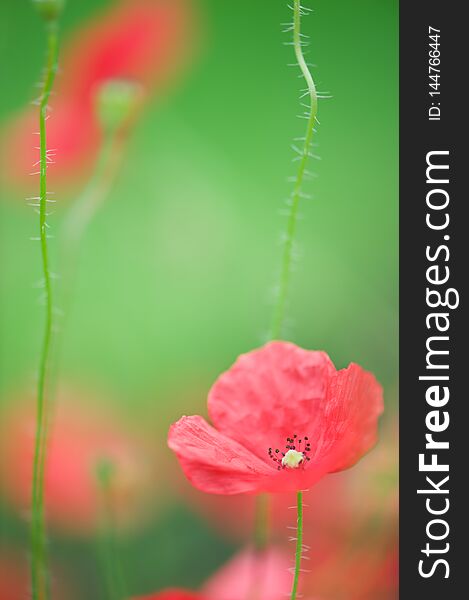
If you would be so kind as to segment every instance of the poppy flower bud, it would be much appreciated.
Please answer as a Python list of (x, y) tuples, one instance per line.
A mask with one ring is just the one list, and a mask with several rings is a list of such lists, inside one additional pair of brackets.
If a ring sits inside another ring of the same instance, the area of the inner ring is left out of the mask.
[(96, 96), (96, 109), (99, 121), (102, 127), (105, 132), (112, 132), (120, 129), (129, 121), (135, 112), (142, 96), (142, 86), (136, 82), (120, 79), (113, 79), (105, 82), (99, 87)]
[(57, 20), (61, 13), (65, 4), (65, 0), (32, 0), (35, 7), (42, 18), (47, 21), (53, 21)]

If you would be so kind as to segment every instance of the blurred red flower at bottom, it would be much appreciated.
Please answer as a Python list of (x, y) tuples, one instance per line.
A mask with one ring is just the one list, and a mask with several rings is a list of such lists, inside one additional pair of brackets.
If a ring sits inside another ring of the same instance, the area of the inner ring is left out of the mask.
[[(86, 533), (92, 531), (101, 517), (101, 496), (97, 480), (97, 469), (101, 461), (105, 460), (113, 465), (112, 498), (112, 508), (118, 525), (129, 524), (145, 513), (144, 508), (153, 502), (151, 469), (146, 460), (147, 453), (144, 442), (132, 435), (120, 421), (115, 412), (104, 409), (99, 399), (64, 390), (59, 395), (55, 408), (49, 440), (45, 487), (46, 512), (49, 523), (75, 533)], [(0, 475), (1, 487), (10, 502), (22, 511), (28, 510), (30, 505), (31, 482), (35, 432), (35, 403), (20, 401), (11, 403), (1, 416), (0, 435)]]
[(173, 589), (159, 592), (152, 595), (137, 597), (132, 600), (242, 600), (252, 597), (258, 600), (284, 600), (290, 590), (292, 578), (289, 568), (292, 561), (283, 553), (273, 547), (263, 551), (256, 551), (252, 549), (243, 550), (224, 565), (210, 578), (203, 588), (201, 594), (180, 589)]
[(250, 597), (250, 594), (258, 600), (284, 600), (290, 591), (292, 583), (292, 575), (290, 571), (292, 560), (283, 552), (274, 548), (270, 548), (264, 551), (257, 551), (253, 549), (243, 550), (233, 558), (216, 573), (210, 579), (203, 588), (204, 596), (209, 600), (239, 600)]
[(185, 590), (179, 589), (170, 589), (150, 595), (146, 596), (139, 596), (138, 598), (134, 598), (131, 600), (204, 600), (203, 597), (196, 593)]

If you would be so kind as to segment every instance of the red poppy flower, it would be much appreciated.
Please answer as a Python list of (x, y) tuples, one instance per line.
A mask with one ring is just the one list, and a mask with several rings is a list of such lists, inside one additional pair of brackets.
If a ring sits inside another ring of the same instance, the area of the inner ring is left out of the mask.
[(203, 600), (202, 596), (198, 594), (186, 590), (178, 589), (170, 589), (154, 594), (142, 597), (135, 598), (132, 600)]
[[(115, 473), (112, 484), (112, 507), (118, 526), (128, 526), (146, 515), (153, 500), (153, 489), (150, 476), (151, 470), (145, 459), (147, 452), (143, 442), (131, 434), (114, 413), (99, 407), (99, 400), (80, 394), (62, 391), (59, 395), (49, 439), (47, 467), (45, 478), (45, 493), (47, 517), (51, 525), (61, 528), (73, 533), (84, 534), (92, 532), (99, 522), (102, 503), (97, 481), (97, 468), (103, 460), (112, 462)], [(11, 503), (23, 511), (29, 507), (35, 430), (35, 411), (33, 403), (20, 401), (12, 403), (1, 415), (0, 438), (0, 487)]]
[(217, 572), (207, 583), (203, 589), (204, 596), (209, 600), (239, 600), (252, 597), (258, 600), (283, 600), (287, 597), (291, 587), (292, 575), (290, 571), (291, 561), (282, 551), (272, 548), (259, 552), (252, 549), (245, 550), (239, 553)]
[(352, 466), (374, 445), (377, 435), (377, 420), (383, 409), (382, 389), (373, 376), (354, 363), (338, 372), (326, 353), (304, 350), (290, 343), (277, 341), (241, 356), (233, 366), (216, 381), (209, 394), (208, 411), (215, 428), (199, 416), (183, 417), (171, 427), (168, 440), (170, 448), (175, 451), (184, 472), (193, 485), (205, 492), (223, 494), (293, 491), (307, 489), (328, 473), (342, 470)]
[[(51, 101), (51, 117), (48, 121), (48, 147), (54, 151), (56, 165), (49, 171), (53, 183), (79, 175), (93, 162), (100, 138), (100, 130), (94, 105), (97, 91), (106, 82), (113, 79), (121, 79), (139, 82), (148, 93), (157, 88), (161, 89), (177, 69), (187, 45), (190, 19), (189, 0), (121, 0), (78, 29), (70, 39), (64, 42), (60, 60), (60, 72)], [(37, 141), (37, 110), (29, 110), (12, 123), (4, 147), (4, 171), (9, 180), (22, 182), (30, 172), (37, 170), (30, 167), (38, 160)]]

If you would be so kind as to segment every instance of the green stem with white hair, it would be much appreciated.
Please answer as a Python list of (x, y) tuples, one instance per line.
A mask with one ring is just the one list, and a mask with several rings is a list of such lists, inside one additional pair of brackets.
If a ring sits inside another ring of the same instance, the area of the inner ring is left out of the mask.
[(291, 593), (290, 600), (296, 600), (298, 591), (299, 581), (299, 577), (301, 569), (301, 563), (303, 548), (303, 493), (299, 490), (297, 493), (297, 530), (296, 545), (295, 560), (294, 575)]
[[(306, 9), (301, 6), (300, 0), (294, 0), (293, 9), (293, 22), (292, 26), (293, 44), (296, 60), (306, 84), (306, 95), (309, 99), (306, 128), (304, 136), (302, 148), (298, 150), (299, 162), (289, 203), (286, 230), (284, 236), (285, 240), (281, 262), (276, 301), (273, 310), (269, 333), (269, 340), (281, 339), (283, 330), (290, 282), (299, 207), (302, 196), (303, 185), (308, 173), (307, 166), (311, 156), (311, 150), (317, 121), (318, 105), (318, 95), (316, 87), (303, 53), (303, 36), (301, 32), (301, 17)], [(261, 495), (257, 500), (256, 509), (256, 528), (255, 539), (264, 544), (267, 539), (267, 532), (261, 529), (267, 527), (268, 500)]]
[(283, 252), (281, 260), (280, 275), (278, 284), (277, 297), (273, 312), (269, 338), (278, 339), (282, 337), (290, 281), (296, 231), (297, 227), (299, 207), (302, 195), (303, 184), (307, 173), (307, 166), (311, 156), (311, 150), (318, 110), (318, 96), (314, 81), (307, 65), (303, 52), (303, 37), (301, 33), (301, 17), (304, 9), (301, 7), (300, 0), (294, 0), (293, 11), (293, 43), (296, 60), (307, 86), (306, 94), (309, 98), (309, 104), (307, 116), (307, 123), (302, 148), (298, 149), (299, 162), (289, 203), (289, 207)]
[(47, 56), (44, 81), (39, 104), (39, 123), (40, 149), (39, 172), (40, 181), (39, 202), (39, 236), (44, 286), (45, 314), (45, 324), (40, 359), (37, 392), (35, 446), (34, 448), (31, 508), (32, 517), (31, 530), (31, 584), (33, 600), (47, 600), (50, 596), (46, 544), (46, 530), (44, 504), (44, 487), (45, 461), (47, 446), (47, 384), (53, 328), (53, 299), (48, 250), (47, 219), (48, 194), (47, 187), (47, 166), (49, 158), (47, 151), (47, 133), (46, 124), (49, 100), (57, 70), (58, 46), (58, 24), (56, 19), (46, 20), (47, 38)]

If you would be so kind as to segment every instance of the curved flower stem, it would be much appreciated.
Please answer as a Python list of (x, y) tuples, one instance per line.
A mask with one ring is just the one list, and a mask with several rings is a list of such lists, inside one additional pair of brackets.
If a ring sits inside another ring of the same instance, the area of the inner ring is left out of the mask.
[(123, 144), (122, 140), (116, 132), (108, 132), (104, 136), (92, 176), (82, 192), (74, 202), (64, 222), (64, 241), (67, 245), (66, 252), (70, 261), (72, 254), (75, 255), (84, 233), (95, 214), (107, 196), (114, 180), (119, 166), (122, 153)]
[(318, 97), (315, 85), (303, 54), (303, 37), (301, 33), (301, 15), (303, 14), (300, 0), (294, 0), (293, 11), (293, 43), (296, 59), (307, 86), (307, 92), (310, 102), (305, 135), (303, 139), (303, 148), (298, 150), (299, 163), (289, 204), (289, 212), (285, 236), (285, 242), (281, 264), (277, 300), (274, 308), (270, 331), (270, 339), (277, 339), (282, 336), (291, 272), (295, 236), (298, 218), (298, 211), (300, 200), (302, 196), (302, 185), (307, 173), (306, 169), (308, 161), (311, 156), (310, 151), (315, 130), (314, 128), (317, 121)]
[(96, 213), (106, 199), (113, 184), (121, 162), (124, 146), (123, 140), (113, 133), (107, 133), (103, 140), (92, 176), (82, 191), (73, 203), (63, 223), (60, 243), (61, 265), (60, 307), (63, 314), (60, 331), (56, 339), (52, 372), (53, 385), (57, 385), (57, 374), (60, 370), (59, 366), (68, 318), (70, 314), (76, 278), (77, 266), (82, 238)]
[(295, 565), (294, 576), (291, 593), (290, 600), (296, 600), (298, 588), (302, 554), (303, 548), (302, 540), (303, 538), (303, 493), (300, 491), (297, 492), (297, 539), (296, 544)]
[(44, 507), (44, 475), (47, 438), (46, 434), (47, 392), (46, 388), (53, 326), (53, 304), (51, 278), (49, 264), (47, 234), (47, 164), (48, 160), (46, 132), (46, 123), (49, 100), (57, 69), (58, 43), (58, 22), (54, 20), (47, 23), (47, 58), (44, 83), (41, 94), (39, 110), (40, 158), (39, 232), (44, 283), (45, 309), (45, 327), (40, 358), (37, 396), (35, 446), (34, 450), (32, 492), (31, 560), (32, 600), (46, 600), (49, 596), (46, 551), (46, 537)]
[(54, 407), (63, 345), (72, 304), (80, 247), (83, 236), (98, 209), (105, 201), (114, 182), (123, 155), (124, 145), (123, 139), (113, 132), (106, 134), (101, 145), (93, 174), (81, 193), (77, 197), (63, 223), (60, 244), (60, 265), (61, 281), (59, 299), (62, 317), (60, 326), (54, 338), (53, 356), (51, 357), (50, 378), (50, 396), (47, 413), (45, 417), (46, 437), (53, 420)]
[[(283, 329), (290, 279), (295, 237), (298, 218), (298, 210), (302, 194), (302, 187), (307, 171), (306, 167), (311, 156), (311, 148), (317, 120), (318, 104), (318, 96), (314, 82), (304, 57), (301, 29), (301, 17), (305, 9), (301, 6), (300, 0), (294, 0), (293, 11), (293, 43), (296, 59), (299, 67), (307, 85), (307, 91), (310, 101), (306, 130), (303, 140), (303, 146), (299, 153), (299, 163), (289, 204), (289, 212), (285, 234), (285, 243), (282, 257), (276, 302), (274, 306), (268, 339), (272, 340), (281, 338)], [(265, 515), (267, 508), (267, 502), (262, 497), (258, 497), (256, 505), (256, 526), (255, 539), (265, 545), (267, 538), (267, 519)]]

